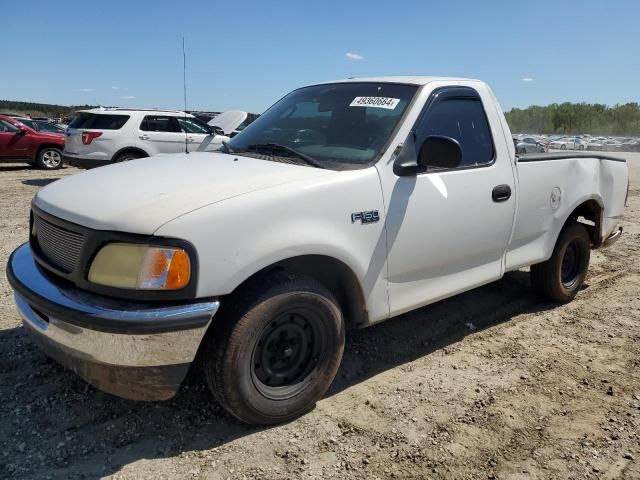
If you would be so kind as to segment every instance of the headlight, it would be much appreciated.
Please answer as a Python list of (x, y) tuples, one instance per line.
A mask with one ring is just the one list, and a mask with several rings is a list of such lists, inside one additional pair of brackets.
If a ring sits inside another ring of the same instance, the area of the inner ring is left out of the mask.
[(96, 256), (91, 265), (88, 278), (90, 282), (101, 285), (118, 288), (148, 290), (178, 290), (188, 285), (191, 273), (191, 264), (189, 256), (184, 249), (173, 247), (162, 247), (138, 244), (120, 243), (111, 243), (103, 247)]

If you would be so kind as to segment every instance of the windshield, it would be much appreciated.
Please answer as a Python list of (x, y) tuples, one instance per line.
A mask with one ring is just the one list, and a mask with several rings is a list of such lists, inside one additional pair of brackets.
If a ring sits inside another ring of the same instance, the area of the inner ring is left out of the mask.
[(60, 133), (64, 133), (64, 129), (54, 124), (53, 124), (46, 122), (36, 122), (37, 128), (38, 130), (46, 132)]
[[(253, 152), (292, 157), (291, 151), (313, 159), (329, 168), (347, 168), (365, 165), (375, 160), (389, 140), (418, 87), (413, 85), (378, 83), (344, 83), (313, 86), (296, 90), (283, 98), (227, 143), (231, 151), (236, 153)], [(268, 148), (277, 145), (278, 149)]]

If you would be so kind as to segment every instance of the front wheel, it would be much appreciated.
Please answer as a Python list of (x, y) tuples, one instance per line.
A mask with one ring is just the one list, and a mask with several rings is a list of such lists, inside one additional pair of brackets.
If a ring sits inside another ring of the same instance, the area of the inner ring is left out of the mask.
[(585, 226), (575, 221), (573, 221), (564, 227), (557, 241), (550, 259), (542, 263), (531, 266), (530, 276), (534, 291), (544, 298), (548, 300), (566, 303), (574, 299), (580, 289), (586, 277), (589, 264), (591, 242)]
[(62, 164), (62, 157), (61, 150), (57, 148), (50, 147), (46, 147), (41, 150), (38, 154), (37, 159), (37, 164), (39, 168), (46, 170), (53, 170), (61, 168)]
[(233, 415), (244, 422), (255, 425), (269, 425), (289, 421), (311, 410), (328, 389), (339, 367), (344, 348), (345, 330), (341, 310), (331, 292), (311, 278), (279, 274), (251, 286), (230, 301), (236, 303), (225, 314), (220, 330), (212, 331), (204, 350), (204, 372), (209, 387), (218, 401)]
[(562, 150), (566, 150), (566, 148), (567, 148), (565, 144), (564, 144), (560, 146), (561, 151)]

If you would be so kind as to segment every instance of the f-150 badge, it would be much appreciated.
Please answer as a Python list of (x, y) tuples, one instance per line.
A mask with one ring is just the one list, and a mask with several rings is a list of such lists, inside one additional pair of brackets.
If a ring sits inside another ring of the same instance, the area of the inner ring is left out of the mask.
[(351, 214), (351, 218), (352, 224), (359, 220), (361, 224), (365, 224), (374, 223), (379, 221), (379, 213), (376, 209), (371, 211), (355, 212)]

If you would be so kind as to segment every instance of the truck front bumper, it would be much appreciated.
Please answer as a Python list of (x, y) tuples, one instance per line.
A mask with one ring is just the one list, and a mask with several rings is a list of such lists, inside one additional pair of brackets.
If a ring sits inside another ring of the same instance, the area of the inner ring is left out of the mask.
[(82, 291), (49, 275), (37, 266), (28, 244), (24, 244), (12, 253), (7, 266), (7, 276), (15, 294), (15, 300), (26, 330), (35, 342), (49, 356), (64, 366), (72, 370), (89, 383), (106, 392), (133, 400), (164, 400), (174, 396), (194, 359), (201, 341), (219, 306), (216, 300), (164, 305), (116, 300)]

